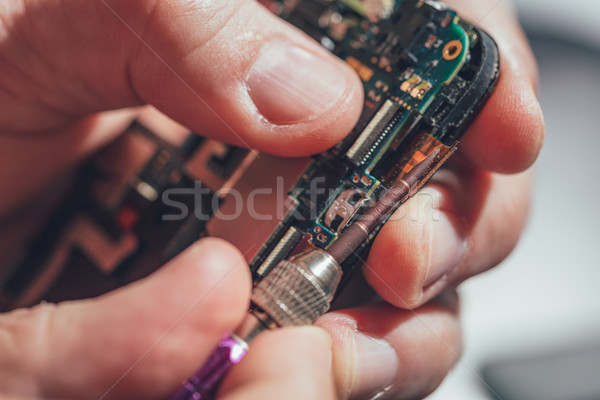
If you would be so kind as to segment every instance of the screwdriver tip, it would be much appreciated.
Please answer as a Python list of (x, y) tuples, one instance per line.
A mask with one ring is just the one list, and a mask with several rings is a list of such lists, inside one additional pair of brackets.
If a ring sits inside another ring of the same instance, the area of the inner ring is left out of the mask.
[(437, 149), (435, 151), (415, 166), (411, 169), (403, 179), (407, 183), (410, 188), (420, 179), (424, 176), (427, 171), (431, 166), (437, 157), (441, 150)]

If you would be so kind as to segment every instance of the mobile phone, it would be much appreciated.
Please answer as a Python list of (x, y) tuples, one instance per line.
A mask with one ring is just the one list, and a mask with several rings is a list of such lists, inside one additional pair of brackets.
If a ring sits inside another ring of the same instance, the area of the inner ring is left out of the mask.
[[(261, 0), (266, 7), (304, 31), (355, 69), (363, 82), (365, 93), (364, 105), (360, 119), (350, 134), (335, 147), (315, 157), (291, 190), (295, 204), (250, 264), (256, 280), (260, 280), (282, 259), (312, 247), (328, 248), (349, 224), (398, 178), (402, 178), (410, 169), (431, 154), (438, 152), (436, 160), (417, 187), (421, 187), (457, 148), (460, 137), (493, 89), (499, 73), (499, 57), (496, 44), (488, 34), (474, 25), (463, 20), (443, 3), (423, 0), (301, 0)], [(343, 264), (344, 272), (349, 272), (364, 256), (385, 220), (379, 226), (349, 260)], [(322, 182), (318, 195), (314, 193), (316, 181)]]

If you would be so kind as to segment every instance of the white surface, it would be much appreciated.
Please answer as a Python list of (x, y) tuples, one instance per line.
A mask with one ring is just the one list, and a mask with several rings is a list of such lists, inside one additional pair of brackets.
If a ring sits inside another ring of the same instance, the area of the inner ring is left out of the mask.
[(518, 10), (523, 22), (531, 29), (538, 31), (548, 31), (561, 32), (561, 34), (568, 36), (592, 46), (600, 49), (600, 1), (596, 0), (572, 0), (568, 1), (558, 0), (514, 0), (517, 6)]
[[(536, 168), (535, 198), (529, 225), (518, 247), (511, 257), (496, 269), (464, 284), (461, 289), (465, 344), (466, 350), (462, 360), (448, 378), (428, 400), (456, 399), (467, 400), (491, 399), (484, 388), (479, 370), (486, 362), (545, 351), (550, 352), (588, 342), (600, 344), (600, 212), (597, 207), (600, 196), (598, 153), (600, 149), (600, 56), (563, 44), (537, 41), (534, 45), (540, 64), (541, 78), (541, 100), (547, 123), (547, 141)], [(542, 3), (554, 7), (550, 2), (527, 0), (533, 5)], [(598, 10), (600, 4), (589, 3)], [(600, 32), (595, 36), (600, 42)]]

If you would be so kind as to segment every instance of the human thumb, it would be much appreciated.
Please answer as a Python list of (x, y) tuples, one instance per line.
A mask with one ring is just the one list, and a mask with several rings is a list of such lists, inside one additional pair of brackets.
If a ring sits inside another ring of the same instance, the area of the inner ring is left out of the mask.
[(7, 112), (0, 120), (0, 127), (10, 131), (47, 130), (74, 118), (105, 110), (146, 103), (154, 105), (174, 119), (195, 131), (217, 139), (282, 155), (305, 155), (326, 149), (348, 134), (359, 116), (362, 104), (362, 88), (355, 74), (346, 64), (329, 53), (306, 35), (278, 18), (253, 0), (176, 0), (170, 1), (140, 0), (56, 1), (22, 1), (0, 12), (7, 23), (0, 54), (9, 66), (0, 86), (14, 88), (0, 93), (0, 103)]

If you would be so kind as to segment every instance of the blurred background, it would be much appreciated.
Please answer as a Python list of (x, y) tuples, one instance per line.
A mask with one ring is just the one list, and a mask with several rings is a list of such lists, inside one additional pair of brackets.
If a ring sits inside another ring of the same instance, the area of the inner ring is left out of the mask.
[(553, 0), (516, 0), (519, 14), (539, 63), (540, 73), (540, 97), (546, 120), (547, 132), (546, 144), (536, 165), (535, 197), (528, 227), (514, 253), (500, 267), (467, 282), (460, 288), (465, 345), (464, 356), (444, 383), (428, 400), (456, 399), (467, 400), (493, 399), (512, 400), (600, 400), (600, 212), (598, 208), (600, 186), (597, 174), (597, 153), (600, 147), (600, 3), (596, 0), (572, 0), (568, 2)]

